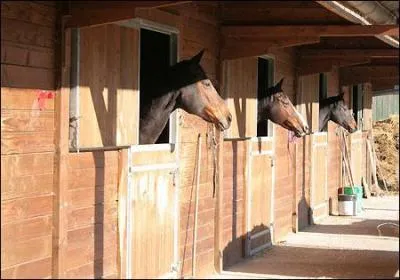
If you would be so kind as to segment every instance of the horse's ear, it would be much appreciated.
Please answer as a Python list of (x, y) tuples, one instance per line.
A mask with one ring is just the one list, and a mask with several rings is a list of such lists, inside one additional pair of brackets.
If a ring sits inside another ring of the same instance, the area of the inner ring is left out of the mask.
[(283, 78), (276, 84), (275, 88), (279, 91), (283, 90), (282, 89), (282, 84), (284, 80), (284, 78)]
[(193, 57), (191, 58), (191, 62), (193, 62), (197, 64), (199, 64), (205, 50), (204, 48), (203, 50), (202, 50), (197, 54)]
[(341, 100), (342, 99), (344, 98), (344, 93), (345, 92), (341, 91), (338, 96)]

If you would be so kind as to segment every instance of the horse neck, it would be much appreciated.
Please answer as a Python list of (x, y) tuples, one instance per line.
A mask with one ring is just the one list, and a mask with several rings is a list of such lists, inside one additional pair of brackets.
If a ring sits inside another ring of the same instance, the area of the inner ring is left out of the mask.
[(265, 97), (263, 98), (258, 100), (257, 105), (258, 109), (257, 112), (257, 122), (259, 122), (267, 120), (266, 114), (265, 110), (266, 111), (268, 103), (271, 101), (271, 97)]
[(331, 118), (331, 105), (325, 105), (325, 106), (320, 108), (319, 113), (319, 131), (323, 131), (321, 130), (326, 126), (328, 122)]
[(163, 94), (150, 100), (148, 104), (145, 105), (141, 114), (140, 123), (139, 144), (153, 144), (155, 143), (165, 127), (169, 119), (170, 114), (174, 110), (176, 103), (176, 99), (178, 95), (179, 91), (170, 91), (165, 94)]

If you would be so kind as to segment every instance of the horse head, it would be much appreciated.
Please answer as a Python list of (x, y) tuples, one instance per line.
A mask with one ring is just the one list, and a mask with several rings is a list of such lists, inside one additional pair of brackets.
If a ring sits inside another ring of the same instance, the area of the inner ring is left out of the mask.
[(346, 129), (349, 133), (354, 133), (357, 129), (357, 124), (351, 112), (347, 107), (343, 99), (344, 93), (340, 93), (338, 96), (332, 97), (330, 98), (331, 104), (329, 104), (331, 113), (330, 114), (330, 119), (334, 122)]
[(179, 92), (176, 102), (175, 108), (181, 108), (187, 112), (198, 116), (208, 122), (214, 123), (221, 131), (229, 128), (232, 118), (231, 114), (223, 99), (219, 95), (212, 83), (205, 73), (199, 63), (204, 52), (204, 49), (189, 60), (184, 60), (173, 66), (172, 69), (170, 78)]
[(275, 86), (268, 88), (264, 95), (259, 97), (261, 98), (258, 101), (258, 121), (262, 121), (268, 119), (277, 124), (293, 132), (297, 137), (301, 137), (309, 133), (309, 128), (307, 123), (301, 114), (299, 113), (291, 102), (287, 95), (285, 95), (282, 89), (283, 77)]

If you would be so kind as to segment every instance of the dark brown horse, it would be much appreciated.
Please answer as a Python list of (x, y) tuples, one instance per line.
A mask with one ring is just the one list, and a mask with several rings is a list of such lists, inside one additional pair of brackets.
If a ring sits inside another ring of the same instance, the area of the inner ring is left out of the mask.
[(146, 82), (146, 90), (141, 94), (140, 121), (140, 129), (139, 144), (151, 144), (155, 143), (162, 132), (168, 121), (171, 112), (179, 107), (189, 113), (197, 115), (206, 121), (215, 124), (221, 131), (229, 128), (231, 121), (231, 115), (223, 99), (221, 98), (199, 63), (203, 54), (204, 50), (188, 60), (184, 60), (167, 69), (161, 70), (153, 76), (148, 78)]
[(283, 77), (275, 86), (268, 88), (264, 94), (259, 96), (258, 103), (258, 110), (257, 127), (258, 131), (262, 131), (266, 128), (268, 119), (277, 124), (293, 132), (297, 137), (301, 137), (305, 135), (309, 132), (309, 128), (307, 123), (303, 117), (295, 108), (289, 99), (284, 93), (282, 89)]
[(346, 129), (350, 133), (354, 133), (357, 129), (357, 125), (353, 116), (351, 112), (344, 103), (343, 94), (342, 92), (341, 94), (321, 100), (319, 103), (319, 131), (323, 131), (326, 127), (329, 120), (334, 122)]

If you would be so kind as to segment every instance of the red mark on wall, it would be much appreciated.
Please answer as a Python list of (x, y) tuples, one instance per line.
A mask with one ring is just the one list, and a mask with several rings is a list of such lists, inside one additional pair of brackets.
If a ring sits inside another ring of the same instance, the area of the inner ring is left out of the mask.
[(46, 100), (49, 99), (53, 99), (54, 97), (54, 92), (50, 91), (45, 91), (43, 90), (38, 92), (38, 98), (37, 98), (39, 109), (42, 110), (44, 109)]

